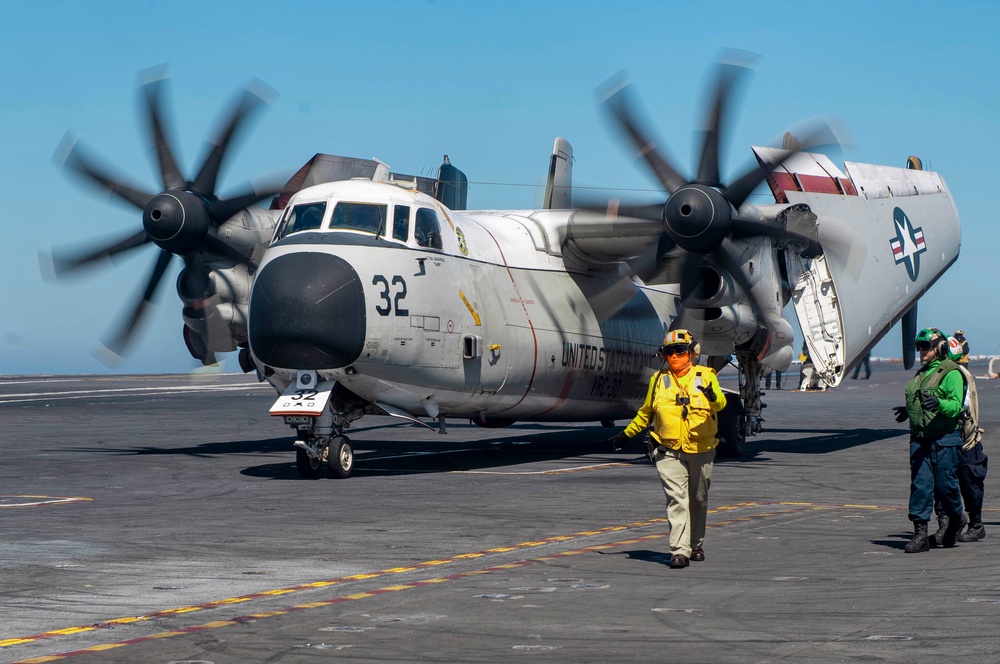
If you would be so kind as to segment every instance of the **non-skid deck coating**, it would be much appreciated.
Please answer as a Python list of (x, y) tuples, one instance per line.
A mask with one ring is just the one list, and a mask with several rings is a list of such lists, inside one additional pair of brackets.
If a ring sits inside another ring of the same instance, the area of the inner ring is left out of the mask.
[[(614, 431), (595, 425), (520, 425), (491, 431), (450, 420), (447, 436), (385, 418), (364, 418), (350, 432), (357, 454), (355, 478), (302, 481), (295, 470), (290, 429), (267, 416), (274, 392), (247, 376), (0, 377), (0, 661), (129, 662), (305, 662), (338, 659), (368, 662), (627, 661), (756, 662), (898, 662), (961, 657), (1000, 662), (1000, 564), (1000, 510), (987, 477), (986, 541), (906, 556), (907, 431), (891, 419), (909, 372), (876, 365), (871, 380), (852, 381), (826, 393), (774, 392), (767, 395), (767, 432), (749, 442), (744, 460), (717, 462), (713, 479), (705, 561), (683, 570), (669, 570), (664, 499), (654, 469), (635, 452), (611, 453), (606, 440)], [(1000, 381), (978, 382), (989, 453), (999, 426)]]

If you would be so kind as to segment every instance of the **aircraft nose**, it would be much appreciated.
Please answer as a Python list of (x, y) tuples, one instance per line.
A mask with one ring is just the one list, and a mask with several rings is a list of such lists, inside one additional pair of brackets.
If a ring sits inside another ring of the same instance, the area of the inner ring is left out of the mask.
[(317, 370), (342, 368), (351, 364), (360, 356), (365, 338), (366, 326), (363, 288), (357, 273), (345, 260), (332, 254), (312, 252), (303, 252), (282, 255), (265, 264), (256, 274), (250, 298), (248, 329), (250, 346), (254, 355), (268, 366), (287, 369)]

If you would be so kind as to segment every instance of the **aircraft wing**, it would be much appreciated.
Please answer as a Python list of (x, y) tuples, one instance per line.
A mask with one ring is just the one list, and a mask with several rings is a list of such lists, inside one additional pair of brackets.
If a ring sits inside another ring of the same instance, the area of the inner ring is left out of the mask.
[[(936, 172), (848, 162), (842, 172), (824, 154), (798, 153), (776, 168), (768, 182), (777, 202), (792, 204), (786, 215), (789, 230), (816, 237), (825, 250), (822, 255), (807, 260), (791, 250), (784, 253), (795, 311), (811, 356), (825, 381), (831, 385), (839, 384), (847, 370), (865, 355), (958, 258), (961, 242), (959, 214), (944, 179)], [(755, 146), (754, 152), (761, 163), (774, 161), (777, 150)]]

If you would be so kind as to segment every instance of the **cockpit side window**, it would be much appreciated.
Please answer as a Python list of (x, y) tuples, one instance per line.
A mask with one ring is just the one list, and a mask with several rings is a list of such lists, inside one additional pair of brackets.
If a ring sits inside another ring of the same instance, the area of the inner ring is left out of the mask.
[(408, 206), (394, 205), (394, 211), (393, 230), (392, 235), (394, 239), (400, 240), (405, 242), (408, 238), (409, 234), (409, 221), (410, 209)]
[(440, 226), (437, 216), (434, 210), (427, 208), (418, 208), (415, 221), (414, 234), (417, 244), (420, 246), (433, 249), (441, 250), (442, 246)]
[(387, 205), (379, 204), (338, 202), (334, 209), (330, 224), (330, 230), (346, 229), (353, 229), (365, 231), (380, 235), (384, 234), (386, 229)]
[(292, 233), (307, 230), (314, 230), (320, 228), (326, 209), (326, 202), (297, 204), (287, 213), (276, 234), (276, 239), (281, 239)]

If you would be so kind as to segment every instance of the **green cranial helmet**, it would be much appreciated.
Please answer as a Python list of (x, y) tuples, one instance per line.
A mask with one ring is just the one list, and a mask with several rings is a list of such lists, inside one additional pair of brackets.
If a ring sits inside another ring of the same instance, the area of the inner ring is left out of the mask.
[(924, 328), (916, 335), (915, 340), (916, 343), (925, 342), (932, 342), (944, 336), (937, 328)]
[(932, 349), (936, 350), (936, 355), (942, 359), (947, 356), (948, 348), (948, 343), (946, 337), (936, 328), (924, 328), (916, 335), (915, 342), (915, 346), (918, 351), (924, 351)]

